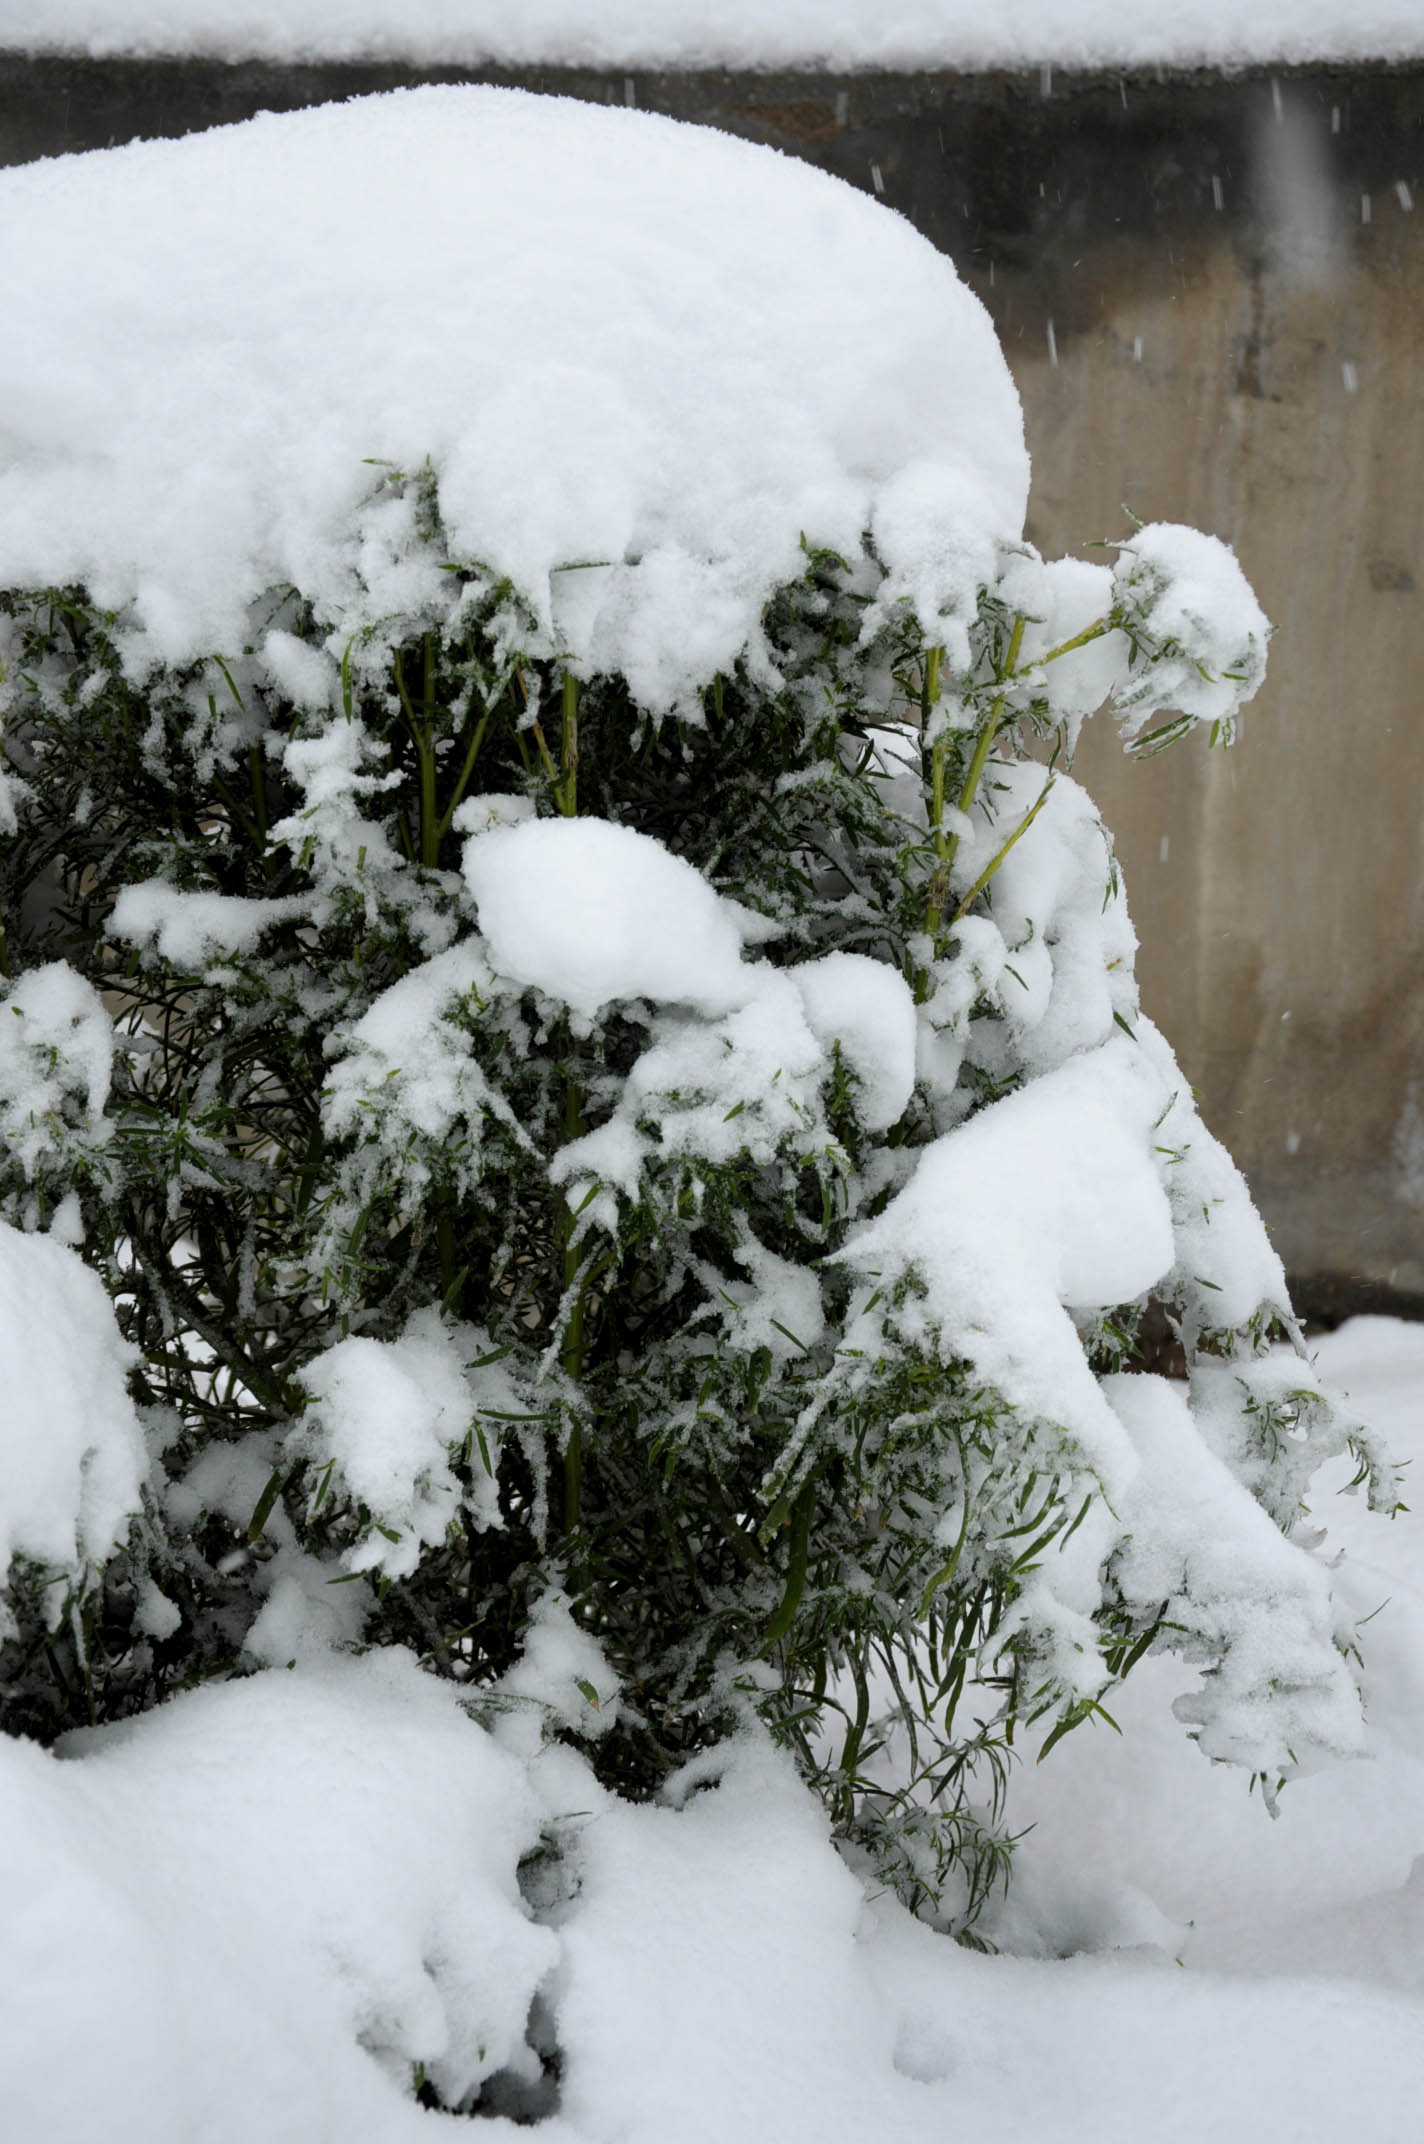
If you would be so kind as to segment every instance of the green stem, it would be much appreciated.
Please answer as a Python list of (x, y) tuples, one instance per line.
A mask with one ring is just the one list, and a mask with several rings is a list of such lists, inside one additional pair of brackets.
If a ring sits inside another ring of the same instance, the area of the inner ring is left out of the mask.
[(580, 1523), (581, 1510), (582, 1454), (582, 1426), (576, 1422), (571, 1427), (564, 1457), (564, 1532), (569, 1533), (575, 1532)]
[[(1114, 625), (1111, 616), (1096, 621), (1076, 635), (1036, 658), (1029, 668), (1038, 668), (1056, 660), (1067, 654), (1104, 636)], [(1008, 674), (1010, 680), (1019, 674), (1016, 669), (1011, 669)]]
[[(440, 833), (439, 819), (436, 803), (436, 773), (434, 749), (429, 721), (417, 717), (406, 686), (401, 652), (397, 650), (394, 657), (394, 674), (401, 705), (416, 748), (420, 779), (420, 862), (431, 868), (437, 861)], [(430, 636), (426, 635), (424, 649), (424, 705), (429, 710), (432, 690)]]
[(559, 773), (540, 723), (535, 721), (530, 727), (546, 776), (557, 792)]
[[(926, 932), (933, 939), (936, 935), (938, 919), (937, 896), (945, 861), (944, 815), (946, 759), (948, 733), (943, 728), (931, 747), (931, 784), (930, 829), (933, 837), (937, 861), (927, 897)], [(921, 689), (921, 731), (925, 732), (938, 697), (938, 681), (942, 649), (935, 648), (928, 651)], [(930, 994), (929, 970), (921, 970), (913, 977), (916, 1003), (924, 1003)], [(939, 892), (938, 899), (941, 907), (943, 895)]]
[(934, 646), (927, 650), (921, 685), (921, 723), (927, 725), (939, 696), (939, 680), (943, 654), (942, 647)]
[(421, 785), (421, 863), (430, 869), (437, 864), (440, 835), (436, 790), (436, 769), (433, 745), (427, 732), (419, 742)]
[[(931, 826), (938, 856), (943, 854), (942, 822), (945, 798), (945, 756), (948, 733), (942, 730), (932, 746), (932, 781)], [(942, 649), (936, 647), (927, 651), (921, 690), (921, 720), (922, 734), (927, 728), (937, 701)]]
[(434, 638), (427, 632), (423, 642), (423, 722), (419, 741), (422, 790), (421, 817), (422, 841), (422, 863), (433, 869), (438, 861), (440, 823), (436, 790), (436, 764), (434, 736), (435, 700)]
[[(565, 1202), (558, 1221), (562, 1248), (562, 1287), (564, 1299), (576, 1289), (560, 1353), (561, 1369), (574, 1384), (582, 1377), (586, 1338), (587, 1297), (592, 1274), (586, 1260), (586, 1245), (573, 1241), (577, 1218)], [(577, 815), (578, 723), (578, 682), (566, 671), (562, 681), (561, 768), (556, 771), (540, 726), (534, 725), (535, 738), (554, 788), (559, 813), (568, 819)], [(580, 1522), (582, 1473), (582, 1431), (576, 1422), (571, 1429), (564, 1460), (564, 1525), (567, 1532), (575, 1530)], [(582, 1093), (579, 1083), (571, 1078), (566, 1085), (563, 1130), (566, 1144), (578, 1139), (583, 1134)]]
[(562, 735), (561, 756), (563, 775), (563, 786), (559, 801), (559, 808), (563, 816), (571, 818), (577, 815), (577, 780), (579, 757), (578, 717), (579, 709), (579, 691), (577, 678), (566, 671), (562, 681)]
[(763, 1633), (761, 1653), (768, 1653), (789, 1631), (804, 1592), (808, 1565), (810, 1530), (814, 1507), (815, 1478), (805, 1483), (792, 1506), (787, 1579), (782, 1599)]
[(855, 1801), (855, 1780), (861, 1747), (869, 1719), (869, 1689), (863, 1663), (858, 1653), (852, 1648), (848, 1654), (848, 1664), (857, 1692), (857, 1710), (855, 1719), (849, 1727), (843, 1747), (841, 1763), (842, 1784), (840, 1814), (843, 1822), (849, 1822), (854, 1815)]
[(234, 702), (241, 713), (246, 714), (245, 704), (228, 665), (221, 655), (215, 655), (213, 660), (225, 679)]
[[(936, 959), (942, 950), (942, 919), (949, 892), (951, 875), (961, 839), (958, 831), (946, 837), (936, 823), (937, 866), (931, 878), (926, 911), (926, 933), (931, 941)], [(996, 696), (988, 720), (977, 739), (957, 804), (960, 814), (967, 814), (975, 800), (1006, 705), (1007, 693), (1003, 688)], [(1026, 621), (1022, 616), (1016, 616), (1004, 660), (996, 675), (1001, 689), (1015, 676)]]
[(253, 746), (249, 753), (249, 772), (254, 804), (255, 820), (260, 845), (265, 849), (267, 841), (268, 823), (267, 804), (262, 753), (258, 746)]
[(474, 731), (459, 775), (451, 793), (445, 810), (439, 820), (437, 838), (442, 839), (451, 826), (455, 812), (463, 798), (486, 734), (491, 714), (487, 707)]
[(957, 906), (951, 919), (951, 924), (960, 921), (987, 886), (1018, 841), (1023, 837), (1042, 809), (1055, 784), (1056, 777), (1050, 776), (1044, 788), (1021, 822)]
[(394, 652), (393, 664), (394, 676), (403, 712), (413, 736), (418, 736), (419, 727), (412, 703), (405, 682), (402, 650), (398, 649)]
[[(562, 1290), (565, 1298), (573, 1288), (579, 1289), (569, 1316), (560, 1353), (560, 1366), (568, 1378), (576, 1383), (582, 1375), (586, 1333), (587, 1274), (580, 1275), (584, 1262), (584, 1245), (574, 1242), (575, 1216), (567, 1203), (562, 1201), (558, 1227), (562, 1244)], [(573, 1532), (580, 1522), (582, 1465), (581, 1428), (576, 1422), (571, 1429), (564, 1459), (564, 1531)], [(570, 1142), (582, 1135), (581, 1089), (572, 1079), (565, 1088), (564, 1139)]]

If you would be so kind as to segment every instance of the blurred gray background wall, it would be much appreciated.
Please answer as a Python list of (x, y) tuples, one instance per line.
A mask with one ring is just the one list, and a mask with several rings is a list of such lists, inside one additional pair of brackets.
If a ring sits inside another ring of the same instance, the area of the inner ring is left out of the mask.
[(1304, 69), (1272, 75), (649, 75), (0, 58), (0, 163), (98, 147), (425, 80), (478, 79), (639, 106), (722, 127), (811, 160), (885, 199), (950, 255), (992, 312), (1022, 395), (1035, 479), (1028, 534), (1049, 555), (1127, 533), (1127, 517), (1187, 520), (1232, 542), (1277, 628), (1269, 680), (1229, 755), (1194, 741), (1144, 766), (1125, 762), (1110, 731), (1087, 736), (1076, 767), (1114, 829), (1139, 933), (1144, 1005), (1172, 1039), (1211, 1124), (1244, 1165), (1307, 1311), (1326, 1318), (1373, 1305), (1424, 1315), (1424, 423), (1424, 68)]

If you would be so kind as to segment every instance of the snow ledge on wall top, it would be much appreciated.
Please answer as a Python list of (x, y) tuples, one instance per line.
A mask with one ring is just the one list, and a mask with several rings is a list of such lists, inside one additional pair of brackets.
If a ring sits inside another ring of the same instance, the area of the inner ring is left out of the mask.
[(990, 11), (963, 0), (715, 0), (432, 0), (164, 0), (49, 0), (41, 12), (31, 0), (0, 0), (0, 51), (110, 58), (198, 58), (284, 62), (386, 61), (419, 64), (695, 69), (725, 67), (843, 72), (950, 68), (973, 72), (1047, 64), (1065, 68), (1220, 67), (1357, 60), (1400, 61), (1424, 56), (1424, 15), (1416, 0), (1257, 0), (1249, 11), (1230, 0), (1086, 0), (1006, 0)]

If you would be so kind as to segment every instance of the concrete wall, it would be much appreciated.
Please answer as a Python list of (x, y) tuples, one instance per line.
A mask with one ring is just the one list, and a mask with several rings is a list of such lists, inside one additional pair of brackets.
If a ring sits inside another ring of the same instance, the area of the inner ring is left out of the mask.
[[(1125, 763), (1110, 734), (1087, 739), (1078, 766), (1116, 832), (1139, 934), (1144, 1002), (1176, 1044), (1212, 1125), (1242, 1160), (1307, 1307), (1326, 1315), (1373, 1303), (1424, 1312), (1424, 568), (1419, 537), (1424, 506), (1424, 70), (1308, 71), (1272, 77), (636, 76), (490, 70), (485, 79), (659, 109), (773, 143), (879, 193), (952, 256), (993, 313), (1022, 393), (1036, 476), (1029, 535), (1050, 554), (1127, 532), (1123, 501), (1142, 519), (1182, 518), (1231, 540), (1279, 629), (1270, 678), (1230, 755), (1191, 744), (1143, 767)], [(0, 61), (0, 162), (108, 144), (429, 78), (411, 70)]]

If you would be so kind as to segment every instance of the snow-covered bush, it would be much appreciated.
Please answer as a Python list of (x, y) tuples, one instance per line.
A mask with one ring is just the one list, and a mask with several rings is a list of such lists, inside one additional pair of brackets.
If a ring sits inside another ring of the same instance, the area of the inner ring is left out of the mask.
[[(36, 1736), (131, 1714), (192, 1683), (341, 1647), (408, 1647), (491, 1720), (521, 1714), (587, 1749), (605, 1786), (644, 1797), (755, 1714), (822, 1793), (844, 1843), (930, 1918), (967, 1931), (1008, 1855), (1002, 1795), (1017, 1722), (1081, 1723), (1146, 1649), (1176, 1649), (1202, 1673), (1180, 1710), (1207, 1753), (1277, 1779), (1360, 1738), (1350, 1632), (1295, 1524), (1308, 1473), (1349, 1442), (1378, 1500), (1394, 1492), (1362, 1429), (1267, 1348), (1295, 1333), (1280, 1267), (1241, 1182), (1136, 999), (1133, 936), (1106, 831), (1067, 769), (1082, 720), (1106, 703), (1138, 752), (1204, 723), (1221, 740), (1262, 678), (1268, 629), (1228, 549), (1188, 530), (1139, 527), (1101, 564), (1045, 563), (1020, 538), (1026, 470), (1012, 389), (980, 309), (909, 226), (820, 175), (692, 129), (485, 91), (398, 97), (8, 177), (13, 285), (36, 292), (0, 505), (7, 832), (0, 853), (5, 979), (0, 1015), (0, 1267), (92, 1320), (99, 1275), (147, 1445), (117, 1397), (28, 1390), (17, 1436), (69, 1454), (6, 1476), (6, 1724)], [(1190, 1403), (1133, 1366), (1138, 1323), (1155, 1300), (1193, 1365)], [(63, 351), (68, 449), (57, 453), (46, 369)]]

